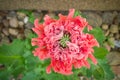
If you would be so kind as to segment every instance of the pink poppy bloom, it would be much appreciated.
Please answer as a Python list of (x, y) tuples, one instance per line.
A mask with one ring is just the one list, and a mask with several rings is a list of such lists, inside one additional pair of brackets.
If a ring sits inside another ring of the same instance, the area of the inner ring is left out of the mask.
[(50, 59), (51, 61), (51, 62), (46, 69), (47, 73), (50, 73), (51, 71), (51, 69), (56, 72), (67, 75), (69, 75), (73, 73), (72, 71), (72, 67), (77, 68), (85, 67), (90, 68), (90, 65), (87, 60), (89, 58), (94, 62), (92, 63), (97, 64), (97, 60), (96, 59), (93, 55), (94, 50), (93, 49), (94, 46), (99, 46), (98, 42), (97, 41), (93, 35), (86, 33), (83, 32), (84, 28), (87, 27), (89, 32), (89, 30), (92, 30), (92, 28), (88, 23), (85, 18), (83, 18), (80, 16), (78, 16), (74, 17), (74, 13), (75, 11), (74, 9), (70, 9), (69, 12), (70, 13), (66, 16), (59, 14), (59, 19), (54, 19), (50, 18), (47, 14), (44, 18), (44, 22), (41, 24), (39, 24), (39, 20), (37, 18), (34, 23), (35, 27), (34, 26), (33, 30), (38, 36), (37, 38), (33, 38), (32, 41), (32, 45), (34, 46), (38, 46), (33, 52), (35, 56), (37, 56), (41, 59), (39, 60)]

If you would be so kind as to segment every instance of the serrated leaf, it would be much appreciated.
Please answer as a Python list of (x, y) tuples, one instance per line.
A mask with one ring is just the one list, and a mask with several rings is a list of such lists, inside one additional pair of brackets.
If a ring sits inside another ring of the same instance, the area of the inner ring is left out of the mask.
[(22, 57), (20, 56), (16, 56), (12, 55), (10, 56), (2, 55), (0, 54), (0, 63), (3, 64), (7, 65), (13, 63), (14, 62), (18, 64), (22, 64), (23, 62), (22, 61)]
[(102, 45), (104, 40), (106, 39), (102, 30), (98, 27), (94, 28), (92, 28), (94, 29), (88, 32), (91, 34), (93, 34), (99, 43), (100, 44)]
[(110, 64), (109, 66), (106, 59), (101, 59), (103, 60), (99, 59), (98, 60), (98, 64), (103, 68), (105, 77), (104, 76), (104, 80), (113, 80), (114, 78), (114, 74), (111, 69)]
[(5, 45), (7, 44), (5, 44), (1, 46), (0, 47), (0, 63), (6, 65), (4, 66), (10, 70), (7, 70), (11, 72), (7, 72), (7, 71), (6, 69), (6, 73), (10, 73), (15, 75), (13, 76), (18, 76), (16, 75), (20, 74), (20, 71), (21, 73), (23, 69), (20, 68), (24, 67), (22, 65), (24, 64), (24, 60), (22, 56), (22, 55), (24, 52), (24, 47), (25, 49), (24, 42), (20, 40), (14, 40), (13, 43), (9, 44)]
[(108, 50), (106, 48), (100, 47), (94, 47), (94, 56), (99, 59), (100, 58), (101, 59), (106, 58), (104, 57), (108, 54)]
[(28, 72), (27, 72), (25, 76), (23, 76), (22, 80), (39, 80), (35, 78), (38, 76), (32, 71)]
[(75, 17), (80, 15), (80, 12), (79, 11), (75, 11), (74, 15)]
[(21, 40), (13, 40), (15, 41), (11, 44), (7, 44), (9, 45), (3, 44), (5, 45), (0, 46), (0, 63), (4, 63), (6, 64), (9, 63), (7, 64), (11, 63), (10, 64), (16, 60), (17, 61), (19, 62), (17, 63), (22, 63), (22, 56), (21, 55), (23, 54), (24, 44)]
[(30, 21), (33, 25), (34, 23), (35, 18), (32, 13), (29, 15), (29, 23)]
[(86, 77), (90, 78), (91, 76), (92, 78), (93, 72), (95, 70), (95, 66), (91, 61), (91, 64), (90, 69), (86, 69)]
[(18, 55), (23, 54), (24, 44), (24, 42), (20, 40), (15, 40), (10, 44), (4, 44), (1, 46), (0, 47), (0, 54), (9, 55)]
[(75, 74), (70, 75), (66, 75), (68, 76), (60, 74), (52, 72), (51, 74), (46, 74), (45, 76), (45, 80), (53, 80), (54, 77), (54, 80), (79, 80), (79, 79), (78, 75), (74, 73)]
[(9, 80), (9, 76), (5, 76), (7, 75), (11, 75), (10, 74), (7, 70), (3, 69), (5, 70), (0, 70), (0, 80)]
[(75, 11), (74, 16), (77, 17), (75, 16), (80, 16), (84, 18), (86, 18), (86, 15), (85, 15), (79, 11)]
[(97, 80), (104, 80), (104, 71), (102, 67), (99, 67), (95, 69), (93, 73), (94, 78)]

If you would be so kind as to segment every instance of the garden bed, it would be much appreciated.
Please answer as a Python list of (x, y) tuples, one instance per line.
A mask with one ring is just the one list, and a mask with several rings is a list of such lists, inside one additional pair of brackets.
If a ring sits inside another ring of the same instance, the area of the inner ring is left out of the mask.
[[(27, 36), (28, 37), (30, 33), (34, 33), (32, 31), (33, 26), (34, 27), (33, 23), (34, 19), (39, 18), (37, 19), (42, 20), (43, 16), (46, 14), (47, 14), (52, 17), (54, 17), (59, 14), (58, 13), (66, 14), (69, 12), (65, 11), (51, 11), (27, 10), (3, 10), (5, 11), (0, 11), (0, 45), (2, 45), (4, 43), (8, 43), (8, 44), (12, 42), (15, 38), (24, 40)], [(110, 56), (109, 54), (108, 57), (108, 59), (111, 66), (112, 64), (112, 67), (116, 75), (117, 75), (116, 80), (119, 80), (120, 78), (120, 73), (119, 69), (120, 61), (119, 62), (120, 56), (120, 50), (119, 46), (120, 36), (120, 12), (118, 11), (91, 11), (83, 10), (81, 11), (83, 15), (84, 16), (85, 16), (90, 25), (92, 25), (94, 27), (99, 27), (103, 30), (105, 35), (108, 39), (107, 38), (105, 44), (111, 52)], [(113, 45), (115, 42), (115, 46)], [(117, 41), (119, 42), (116, 42)], [(113, 47), (110, 47), (111, 46)]]

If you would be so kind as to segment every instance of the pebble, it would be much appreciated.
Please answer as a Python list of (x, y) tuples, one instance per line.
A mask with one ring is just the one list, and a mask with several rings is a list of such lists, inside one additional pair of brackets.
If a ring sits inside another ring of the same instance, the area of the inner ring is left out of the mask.
[(36, 12), (34, 12), (32, 13), (35, 19), (37, 18), (41, 18), (43, 16), (42, 13)]
[(102, 16), (103, 22), (104, 23), (108, 24), (112, 24), (113, 23), (114, 15), (110, 12), (104, 12)]
[(120, 41), (116, 40), (114, 42), (115, 46), (120, 48)]
[(115, 11), (112, 13), (114, 18), (117, 17), (118, 13), (119, 12)]
[(90, 25), (94, 27), (98, 27), (101, 26), (102, 22), (102, 18), (100, 17), (101, 16), (95, 13), (89, 12), (84, 14), (87, 16), (87, 20)]
[(17, 29), (9, 28), (9, 33), (14, 36), (17, 36), (19, 32)]
[(10, 43), (10, 42), (8, 37), (3, 37), (0, 43), (0, 45), (8, 43)]
[(26, 16), (23, 21), (24, 21), (25, 25), (28, 21), (29, 17)]
[(29, 29), (25, 29), (24, 32), (25, 37), (28, 37), (30, 34), (31, 33), (33, 32)]
[(113, 33), (118, 33), (118, 25), (112, 24), (110, 27), (110, 32)]
[(102, 27), (103, 30), (107, 30), (109, 27), (107, 24), (103, 24)]
[(1, 37), (4, 38), (5, 36), (5, 34), (1, 33)]
[(16, 39), (16, 36), (14, 36), (10, 34), (8, 37), (11, 43), (14, 39)]
[(32, 29), (34, 26), (32, 23), (28, 22), (25, 26), (26, 29)]
[(120, 52), (115, 51), (111, 51), (107, 56), (108, 61), (110, 65), (120, 65)]
[(14, 28), (17, 28), (18, 26), (18, 22), (17, 18), (11, 18), (9, 22), (10, 26)]
[(9, 19), (11, 19), (17, 16), (15, 11), (10, 11), (7, 16), (6, 18)]
[(18, 23), (20, 28), (24, 28), (24, 22), (23, 21), (19, 21)]
[(117, 41), (120, 37), (120, 34), (118, 33), (116, 34), (114, 35), (116, 36), (114, 36)]
[(24, 34), (18, 34), (17, 37), (17, 39), (24, 39)]
[(7, 37), (9, 35), (8, 28), (3, 28), (2, 31)]
[(17, 16), (19, 20), (23, 20), (25, 18), (26, 14), (22, 12), (17, 12), (17, 15), (19, 16)]
[(111, 66), (111, 68), (113, 71), (115, 75), (115, 78), (112, 80), (120, 80), (120, 66), (118, 65), (114, 65), (116, 66)]
[(110, 32), (109, 37), (113, 37), (114, 35), (115, 34), (111, 33)]
[(4, 26), (7, 27), (9, 27), (9, 21), (6, 19), (5, 19), (2, 21)]
[(114, 23), (118, 25), (119, 23), (120, 25), (120, 12), (116, 17), (114, 21)]
[(110, 32), (108, 29), (106, 32), (105, 30), (105, 36), (108, 36)]

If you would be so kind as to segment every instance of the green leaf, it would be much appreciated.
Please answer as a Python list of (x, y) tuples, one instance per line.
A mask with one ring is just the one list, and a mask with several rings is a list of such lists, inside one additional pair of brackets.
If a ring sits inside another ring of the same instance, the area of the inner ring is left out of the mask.
[(83, 31), (85, 33), (89, 33), (88, 28), (86, 26)]
[(110, 64), (109, 66), (106, 59), (98, 59), (98, 64), (103, 68), (104, 74), (104, 80), (113, 80), (114, 78), (114, 74), (111, 69)]
[(54, 77), (54, 80), (79, 80), (79, 79), (78, 75), (74, 73), (75, 74), (69, 75), (64, 75), (53, 72), (50, 74), (46, 74), (44, 75), (45, 79), (46, 80), (53, 80)]
[(94, 78), (97, 80), (104, 80), (104, 71), (102, 67), (99, 67), (95, 69), (93, 73)]
[(29, 15), (29, 23), (30, 21), (33, 25), (34, 23), (35, 18), (32, 13)]
[(20, 12), (26, 14), (26, 15), (30, 15), (32, 12), (33, 11), (22, 9), (17, 12)]
[(15, 40), (10, 44), (4, 44), (1, 46), (0, 47), (0, 53), (3, 53), (5, 55), (18, 55), (23, 54), (24, 44), (25, 43), (21, 40), (17, 40), (19, 39)]
[(21, 56), (17, 56), (11, 55), (13, 56), (9, 56), (1, 55), (0, 53), (0, 63), (3, 64), (8, 65), (9, 64), (10, 65), (12, 63), (23, 64), (22, 57)]
[(106, 39), (103, 32), (100, 27), (95, 27), (97, 28), (92, 28), (94, 29), (88, 32), (91, 34), (93, 34), (99, 43), (100, 44), (102, 45), (104, 40)]
[(36, 73), (35, 73), (32, 71), (28, 72), (27, 72), (25, 76), (23, 76), (22, 80), (39, 80), (35, 78), (37, 77)]
[(15, 41), (11, 44), (7, 45), (3, 44), (4, 45), (0, 46), (0, 63), (5, 63), (6, 64), (10, 63), (10, 64), (16, 60), (17, 61), (19, 62), (17, 63), (22, 63), (22, 56), (24, 47), (24, 43), (20, 40), (13, 40)]
[[(0, 47), (0, 63), (5, 65), (6, 69), (7, 67), (6, 72), (9, 73), (14, 74), (14, 76), (16, 76), (21, 73), (23, 69), (22, 70), (23, 66), (22, 66), (24, 63), (24, 57), (23, 59), (22, 55), (24, 52), (24, 47), (25, 49), (24, 42), (21, 40), (14, 40), (13, 43), (9, 44), (8, 45), (4, 44), (1, 46)], [(11, 72), (8, 72), (9, 70)], [(7, 70), (8, 68), (8, 71)]]
[(92, 78), (93, 72), (96, 68), (94, 64), (90, 61), (89, 61), (91, 65), (90, 69), (86, 69), (86, 77), (90, 78), (91, 76)]
[(9, 80), (9, 76), (5, 76), (7, 75), (11, 75), (10, 74), (7, 70), (3, 69), (5, 70), (0, 70), (0, 80)]
[(77, 17), (75, 16), (80, 16), (80, 11), (75, 11), (74, 16)]
[(85, 15), (79, 11), (75, 11), (74, 16), (74, 17), (79, 16), (80, 16), (84, 18), (86, 18), (86, 15)]
[(106, 58), (104, 57), (108, 54), (108, 50), (106, 48), (100, 47), (94, 47), (94, 56), (99, 59), (100, 58), (101, 59)]

